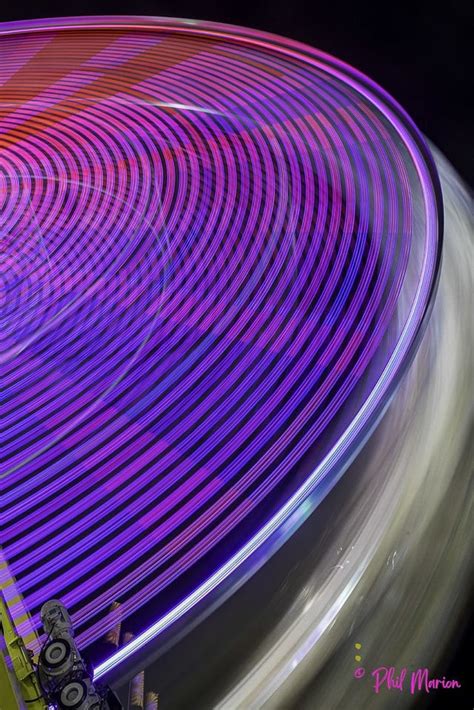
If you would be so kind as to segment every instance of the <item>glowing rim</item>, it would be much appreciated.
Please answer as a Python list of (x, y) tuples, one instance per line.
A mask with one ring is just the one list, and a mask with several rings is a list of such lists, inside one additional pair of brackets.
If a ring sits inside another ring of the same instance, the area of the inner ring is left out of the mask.
[(317, 500), (310, 500), (317, 484), (323, 480), (329, 469), (338, 464), (345, 469), (350, 462), (343, 458), (352, 447), (361, 445), (381, 416), (401, 377), (416, 349), (431, 306), (439, 272), (442, 236), (441, 194), (435, 167), (429, 151), (421, 135), (409, 117), (387, 93), (364, 75), (340, 61), (300, 43), (274, 35), (215, 23), (190, 20), (177, 21), (164, 18), (121, 17), (63, 18), (5, 23), (0, 26), (0, 35), (56, 29), (76, 29), (81, 27), (104, 29), (118, 26), (135, 30), (159, 28), (177, 29), (181, 32), (225, 38), (239, 38), (249, 44), (276, 49), (283, 54), (320, 66), (353, 87), (373, 104), (390, 122), (410, 152), (418, 173), (424, 196), (428, 243), (436, 245), (432, 253), (425, 253), (421, 279), (407, 322), (391, 357), (377, 383), (350, 426), (325, 458), (289, 500), (253, 538), (191, 594), (129, 643), (111, 656), (96, 668), (95, 677), (100, 678), (124, 661), (169, 627), (228, 578), (267, 543), (266, 555), (271, 554), (282, 544), (289, 534), (288, 527), (295, 529), (317, 505)]

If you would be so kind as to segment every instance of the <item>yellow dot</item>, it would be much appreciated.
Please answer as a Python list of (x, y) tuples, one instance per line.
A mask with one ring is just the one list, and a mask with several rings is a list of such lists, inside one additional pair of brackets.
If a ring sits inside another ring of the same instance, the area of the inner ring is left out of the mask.
[(356, 655), (355, 658), (356, 661), (359, 662), (362, 660), (360, 655)]
[(355, 646), (356, 649), (361, 649), (362, 645), (360, 643), (356, 643)]

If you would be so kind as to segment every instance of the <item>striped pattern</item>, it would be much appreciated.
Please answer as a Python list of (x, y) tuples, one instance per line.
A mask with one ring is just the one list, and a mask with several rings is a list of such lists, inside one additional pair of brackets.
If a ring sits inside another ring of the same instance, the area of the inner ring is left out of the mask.
[(324, 480), (334, 479), (386, 400), (416, 340), (433, 288), (439, 256), (437, 200), (429, 156), (415, 129), (392, 101), (362, 76), (334, 60), (288, 41), (214, 25), (113, 19), (97, 28), (92, 19), (67, 26), (26, 23), (6, 27), (0, 35), (0, 293), (2, 400), (3, 545), (9, 568), (37, 627), (40, 604), (58, 594), (74, 614), (79, 644), (90, 645), (104, 633), (104, 616), (112, 601), (119, 600), (124, 617), (132, 617), (138, 634), (188, 596), (227, 562), (298, 492), (317, 490), (323, 476), (309, 478), (330, 454)]

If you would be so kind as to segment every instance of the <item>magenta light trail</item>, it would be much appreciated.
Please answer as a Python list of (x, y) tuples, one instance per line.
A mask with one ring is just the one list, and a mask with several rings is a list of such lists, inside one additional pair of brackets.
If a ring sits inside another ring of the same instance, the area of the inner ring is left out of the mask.
[(257, 555), (261, 561), (286, 538), (333, 485), (380, 416), (414, 350), (432, 300), (441, 253), (441, 201), (435, 168), (423, 139), (401, 108), (366, 77), (331, 57), (295, 42), (245, 29), (191, 21), (116, 17), (63, 19), (0, 25), (0, 309), (2, 545), (11, 604), (20, 597), (38, 629), (40, 604), (58, 595), (73, 613), (81, 646), (91, 646), (105, 631), (105, 612), (118, 599), (137, 637), (97, 669), (99, 677), (146, 644)]

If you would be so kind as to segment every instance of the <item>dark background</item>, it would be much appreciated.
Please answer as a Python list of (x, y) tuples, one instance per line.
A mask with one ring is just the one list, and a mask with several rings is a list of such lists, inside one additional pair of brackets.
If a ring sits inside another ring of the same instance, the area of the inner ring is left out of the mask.
[(0, 21), (71, 15), (128, 14), (180, 17), (225, 22), (244, 25), (288, 36), (313, 45), (353, 65), (378, 82), (402, 104), (428, 138), (439, 147), (471, 186), (474, 182), (470, 121), (467, 102), (470, 94), (470, 68), (474, 13), (472, 0), (415, 0), (404, 7), (401, 3), (388, 0), (368, 2), (352, 0), (225, 0), (219, 2), (208, 0), (66, 0), (5, 0), (0, 10)]
[[(183, 17), (241, 24), (291, 37), (319, 48), (353, 65), (378, 82), (402, 104), (428, 138), (436, 144), (470, 185), (474, 184), (470, 114), (468, 98), (472, 94), (468, 53), (472, 46), (473, 2), (415, 0), (404, 8), (397, 2), (360, 2), (280, 0), (244, 0), (238, 2), (212, 2), (208, 0), (68, 0), (11, 0), (0, 9), (0, 21), (72, 15), (126, 14)], [(473, 643), (473, 625), (468, 614), (436, 677), (458, 678), (464, 685), (459, 707), (471, 708), (472, 669), (467, 667)], [(445, 708), (446, 696), (430, 698), (430, 708)]]

